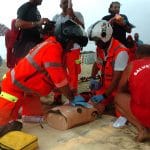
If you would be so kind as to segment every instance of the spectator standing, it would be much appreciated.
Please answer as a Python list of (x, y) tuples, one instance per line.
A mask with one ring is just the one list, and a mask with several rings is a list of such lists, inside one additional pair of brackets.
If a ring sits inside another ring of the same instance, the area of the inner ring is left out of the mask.
[[(20, 48), (16, 46), (15, 50), (14, 48), (14, 52), (16, 56), (16, 57), (23, 58), (29, 51), (29, 50), (37, 44), (41, 42), (42, 40), (40, 36), (40, 33), (41, 27), (44, 23), (48, 22), (48, 19), (46, 18), (41, 18), (40, 12), (39, 11), (37, 7), (39, 5), (41, 5), (42, 1), (43, 0), (28, 0), (30, 1), (23, 4), (23, 5), (18, 8), (17, 13), (17, 19), (15, 24), (18, 29), (20, 29), (20, 33), (19, 37), (18, 42), (20, 41), (21, 49), (18, 49)], [(16, 48), (16, 53), (15, 51)]]
[(132, 30), (133, 25), (130, 24), (126, 15), (122, 14), (120, 14), (120, 3), (116, 1), (111, 3), (108, 12), (109, 10), (110, 15), (105, 16), (101, 19), (109, 21), (111, 24), (113, 28), (113, 37), (118, 40), (123, 44), (126, 45), (126, 33), (131, 33), (131, 28)]
[(149, 87), (150, 79), (150, 45), (145, 45), (145, 44), (139, 46), (136, 52), (137, 56), (138, 59), (137, 59), (129, 64), (125, 70), (123, 74), (119, 84), (118, 93), (115, 98), (116, 107), (119, 112), (125, 117), (137, 128), (138, 132), (137, 141), (141, 142), (145, 140), (150, 139), (150, 89), (150, 85)]
[[(17, 63), (28, 54), (29, 50), (39, 43), (43, 40), (40, 35), (40, 31), (42, 27), (42, 25), (48, 22), (49, 20), (46, 18), (41, 18), (40, 12), (39, 11), (37, 7), (39, 5), (41, 5), (42, 1), (43, 0), (29, 0), (29, 1), (20, 6), (17, 11), (17, 19), (15, 23), (16, 29), (17, 27), (20, 31), (18, 38), (15, 43), (14, 46), (14, 50), (13, 48), (14, 55), (17, 59), (18, 62)], [(38, 103), (37, 99), (39, 99), (38, 96), (31, 97), (31, 96), (26, 95), (26, 99), (23, 110), (23, 114), (26, 116), (31, 115), (38, 115), (36, 116), (42, 115), (42, 111), (40, 102)], [(32, 100), (32, 104), (33, 109), (31, 111), (31, 107), (27, 104)]]
[(139, 34), (137, 33), (134, 34), (134, 39), (137, 45), (138, 46), (144, 44), (142, 40), (139, 39)]
[[(71, 49), (64, 54), (64, 64), (66, 68), (68, 75), (70, 87), (74, 93), (75, 94), (77, 94), (78, 84), (78, 73), (79, 75), (81, 71), (80, 60), (80, 54), (81, 48), (79, 44), (75, 43), (74, 43)], [(53, 21), (57, 22), (56, 23), (56, 29), (58, 25), (70, 19), (77, 23), (79, 25), (83, 27), (84, 27), (84, 19), (81, 13), (79, 12), (74, 11), (73, 9), (71, 0), (60, 0), (60, 7), (62, 10), (61, 14), (57, 14), (53, 17)], [(61, 104), (61, 96), (60, 94), (56, 92), (54, 98), (55, 101), (59, 101)]]

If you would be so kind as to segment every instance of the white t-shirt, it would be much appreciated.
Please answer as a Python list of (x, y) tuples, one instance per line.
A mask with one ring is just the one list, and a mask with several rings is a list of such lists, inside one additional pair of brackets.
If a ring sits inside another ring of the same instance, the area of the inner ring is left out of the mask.
[[(71, 19), (68, 15), (65, 16), (61, 14), (56, 14), (53, 18), (52, 20), (56, 22), (56, 27), (57, 25), (58, 24), (63, 23), (68, 20)], [(84, 25), (84, 19), (81, 13), (79, 12), (74, 12), (75, 16), (79, 19), (80, 23), (81, 21)]]
[(117, 71), (123, 71), (127, 65), (128, 63), (129, 56), (127, 52), (125, 51), (123, 51), (119, 53), (115, 61), (114, 66), (114, 70)]
[[(55, 26), (57, 27), (58, 25), (65, 22), (70, 19), (71, 19), (69, 15), (63, 16), (65, 15), (60, 14), (56, 14), (53, 18), (52, 20), (56, 22)], [(84, 19), (81, 13), (79, 12), (74, 12), (75, 16), (79, 19), (80, 23), (81, 21), (84, 25)], [(76, 43), (74, 43), (74, 45), (72, 49), (71, 50), (80, 48), (80, 45)]]

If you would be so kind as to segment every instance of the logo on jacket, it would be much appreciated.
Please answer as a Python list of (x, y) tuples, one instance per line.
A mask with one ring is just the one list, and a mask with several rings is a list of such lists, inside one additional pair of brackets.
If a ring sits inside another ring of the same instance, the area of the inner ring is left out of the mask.
[(144, 65), (140, 67), (137, 69), (136, 70), (134, 73), (134, 76), (138, 75), (140, 72), (146, 69), (150, 69), (150, 64), (146, 65)]

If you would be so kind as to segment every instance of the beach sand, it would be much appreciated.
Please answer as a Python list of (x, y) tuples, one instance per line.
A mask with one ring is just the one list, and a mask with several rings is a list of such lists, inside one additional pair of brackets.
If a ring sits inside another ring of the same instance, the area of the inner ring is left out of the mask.
[[(25, 123), (23, 124), (24, 126), (22, 131), (31, 134), (36, 135), (38, 138), (38, 142), (39, 146), (38, 150), (150, 150), (150, 142), (140, 143), (136, 142), (135, 139), (137, 131), (136, 130), (130, 123), (124, 127), (120, 129), (111, 127), (113, 123), (116, 119), (116, 117), (108, 115), (102, 115), (101, 117), (94, 121), (90, 123), (76, 127), (73, 128), (65, 131), (61, 131), (54, 129), (50, 127), (45, 123), (43, 123), (41, 128), (41, 125), (37, 123)], [(82, 65), (82, 72), (80, 76), (89, 76), (91, 71), (91, 65)], [(82, 82), (80, 83), (79, 84), (79, 92), (88, 91), (88, 82)], [(5, 65), (5, 63), (0, 69), (0, 74), (1, 78), (2, 76), (6, 71), (7, 69)], [(46, 96), (45, 101), (47, 98)]]

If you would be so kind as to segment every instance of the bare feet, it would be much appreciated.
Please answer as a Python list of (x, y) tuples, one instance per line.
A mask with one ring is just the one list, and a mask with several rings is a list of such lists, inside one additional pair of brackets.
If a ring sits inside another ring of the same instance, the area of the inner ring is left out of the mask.
[(139, 133), (136, 140), (139, 142), (143, 142), (147, 140), (150, 140), (150, 129), (144, 128), (142, 129), (144, 130), (139, 131)]

